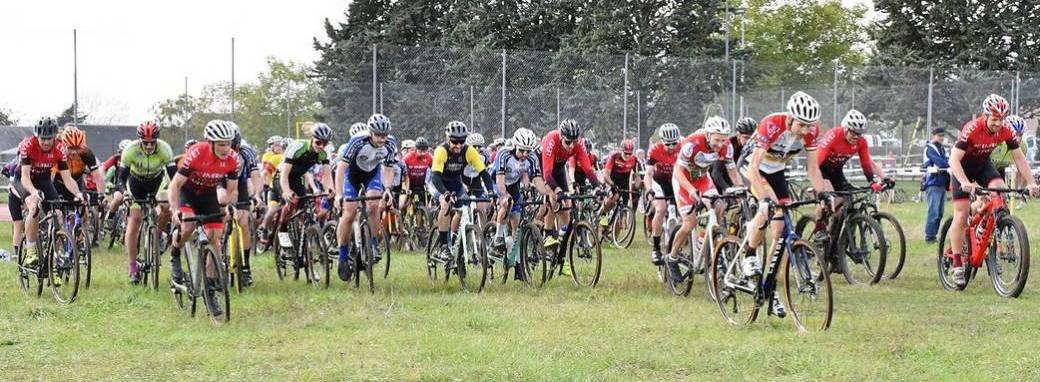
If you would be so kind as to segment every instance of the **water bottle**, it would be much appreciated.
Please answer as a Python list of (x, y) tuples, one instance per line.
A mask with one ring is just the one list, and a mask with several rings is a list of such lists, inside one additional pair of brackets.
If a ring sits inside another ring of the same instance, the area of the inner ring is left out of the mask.
[(10, 253), (6, 250), (2, 249), (0, 249), (0, 262), (7, 262), (11, 261), (11, 257)]

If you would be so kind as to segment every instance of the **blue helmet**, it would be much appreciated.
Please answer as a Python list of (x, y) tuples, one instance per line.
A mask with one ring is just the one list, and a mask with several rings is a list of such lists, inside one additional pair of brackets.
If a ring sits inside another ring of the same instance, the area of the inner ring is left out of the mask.
[(1016, 115), (1012, 115), (1007, 117), (1006, 121), (1017, 134), (1023, 134), (1025, 127), (1025, 120), (1021, 117)]

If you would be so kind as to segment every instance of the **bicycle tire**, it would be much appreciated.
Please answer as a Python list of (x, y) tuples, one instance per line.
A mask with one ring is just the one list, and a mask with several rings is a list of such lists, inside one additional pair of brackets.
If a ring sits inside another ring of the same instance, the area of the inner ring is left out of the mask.
[[(952, 259), (946, 255), (952, 250), (949, 245), (948, 232), (952, 224), (952, 217), (946, 219), (941, 227), (936, 262), (940, 285), (944, 289), (950, 291), (963, 291), (967, 285), (967, 281), (964, 285), (959, 285), (952, 280)], [(961, 254), (970, 254), (970, 250), (968, 250), (970, 239), (965, 231), (964, 243)], [(970, 265), (965, 264), (966, 268), (971, 268)]]
[[(219, 315), (214, 315), (212, 311), (209, 311), (211, 320), (215, 322), (229, 322), (231, 319), (231, 300), (230, 289), (228, 283), (228, 271), (223, 260), (218, 258), (217, 254), (210, 248), (208, 247), (203, 250), (203, 264), (213, 263), (216, 273), (213, 283), (214, 293), (203, 293), (205, 300), (216, 299), (214, 303), (221, 306), (223, 310), (223, 314)], [(210, 305), (210, 301), (207, 301), (207, 310)], [(204, 289), (209, 287), (204, 284)]]
[[(852, 285), (863, 283), (871, 285), (877, 284), (883, 278), (887, 254), (887, 244), (880, 226), (877, 221), (864, 214), (854, 214), (844, 221), (845, 226), (838, 241), (838, 252), (837, 256), (840, 260), (842, 272), (847, 282)], [(870, 232), (873, 232), (873, 242), (867, 241)], [(872, 255), (871, 246), (877, 250), (877, 255)], [(857, 271), (861, 270), (865, 271), (862, 275)]]
[(355, 263), (355, 287), (360, 287), (360, 276), (365, 275), (367, 287), (370, 293), (374, 293), (374, 279), (373, 275), (374, 257), (371, 244), (373, 239), (369, 230), (365, 224), (361, 224), (363, 228), (360, 231), (361, 234), (360, 243), (362, 243), (362, 248), (358, 249), (356, 253), (361, 255)]
[(432, 232), (427, 235), (426, 246), (426, 262), (427, 274), (430, 281), (433, 282), (438, 279), (437, 270), (437, 264), (434, 258), (434, 251), (436, 247), (435, 242), (437, 241), (436, 237), (436, 233)]
[(322, 279), (328, 280), (327, 276), (323, 274), (325, 272), (324, 265), (327, 264), (321, 260), (325, 251), (322, 245), (321, 233), (314, 224), (309, 224), (301, 231), (299, 253), (303, 267), (304, 276), (307, 283), (316, 288), (323, 289), (327, 287)]
[[(588, 221), (582, 221), (571, 227), (571, 232), (566, 243), (568, 262), (571, 269), (571, 277), (576, 286), (595, 288), (600, 280), (602, 268), (602, 250), (597, 231)], [(583, 265), (579, 270), (579, 264)], [(586, 278), (582, 276), (588, 274)]]
[(92, 275), (92, 264), (93, 258), (92, 253), (93, 241), (88, 238), (88, 242), (83, 246), (84, 248), (81, 255), (81, 260), (83, 263), (83, 267), (85, 271), (84, 284), (84, 288), (89, 289), (91, 285)]
[(733, 326), (744, 327), (756, 321), (759, 310), (755, 300), (755, 294), (727, 285), (727, 281), (738, 282), (747, 286), (757, 288), (758, 281), (761, 276), (747, 277), (742, 272), (741, 265), (744, 257), (739, 253), (741, 245), (740, 239), (732, 235), (727, 235), (718, 242), (714, 248), (710, 265), (712, 295), (717, 297), (715, 301), (724, 321)]
[[(693, 258), (693, 247), (692, 242), (696, 234), (695, 230), (689, 233), (687, 241), (680, 250), (679, 263), (680, 270), (684, 278), (681, 281), (673, 280), (667, 265), (665, 267), (666, 283), (671, 293), (676, 296), (688, 296), (692, 288), (694, 275)], [(670, 256), (671, 248), (675, 242), (675, 238), (682, 225), (676, 225), (671, 228), (667, 234), (669, 246), (668, 254), (662, 254), (667, 264), (667, 257)]]
[(506, 253), (501, 252), (492, 247), (497, 230), (495, 224), (486, 224), (482, 232), (482, 240), (485, 254), (487, 255), (488, 271), (488, 279), (494, 281), (499, 281), (503, 284), (507, 282), (508, 270), (506, 267)]
[[(780, 275), (785, 303), (798, 330), (804, 332), (824, 331), (830, 327), (833, 316), (833, 291), (826, 265), (826, 261), (818, 254), (809, 243), (803, 240), (796, 240), (790, 247), (790, 251), (781, 258), (780, 269)], [(817, 313), (811, 307), (817, 306), (816, 302), (822, 305), (822, 312)], [(791, 272), (792, 268), (792, 258), (795, 268), (795, 272)]]
[(203, 261), (203, 257), (197, 249), (193, 249), (193, 244), (189, 242), (182, 249), (187, 269), (184, 275), (188, 278), (185, 280), (187, 296), (190, 302), (190, 316), (195, 317), (198, 311), (198, 300), (202, 297), (204, 285), (204, 261), (201, 265), (199, 261)]
[[(287, 249), (280, 245), (280, 243), (274, 242), (273, 245), (275, 249), (274, 252), (274, 258), (276, 274), (278, 277), (279, 281), (285, 281), (288, 274), (288, 267), (286, 263), (286, 253)], [(273, 240), (278, 240), (277, 237)]]
[(542, 260), (549, 255), (544, 253), (542, 234), (541, 236), (540, 227), (533, 223), (529, 223), (525, 232), (521, 250), (521, 259), (524, 275), (522, 276), (526, 285), (540, 287), (544, 285), (548, 279), (548, 263)]
[(152, 224), (148, 224), (146, 236), (149, 237), (148, 243), (146, 247), (146, 262), (148, 263), (149, 277), (147, 277), (147, 281), (152, 290), (158, 291), (159, 287), (159, 279), (161, 259), (160, 258), (158, 238), (158, 228)]
[[(884, 212), (878, 212), (873, 214), (873, 218), (880, 224), (885, 237), (888, 242), (889, 256), (886, 261), (886, 272), (885, 279), (893, 280), (897, 278), (901, 272), (905, 262), (906, 252), (906, 242), (905, 233), (901, 225), (894, 215)], [(886, 226), (891, 228), (886, 230)]]
[(390, 271), (392, 249), (389, 240), (390, 240), (390, 236), (384, 234), (383, 238), (379, 247), (382, 253), (382, 257), (381, 260), (384, 264), (382, 276), (384, 280), (387, 279)]
[(309, 245), (315, 254), (315, 265), (318, 266), (318, 270), (315, 274), (318, 276), (317, 286), (323, 289), (328, 289), (331, 284), (332, 273), (331, 272), (333, 260), (328, 241), (326, 237), (327, 233), (324, 227), (319, 230), (316, 226), (312, 226), (307, 229), (310, 232), (307, 236), (310, 243)]
[(1017, 239), (1017, 245), (1021, 250), (1018, 258), (1018, 268), (1014, 278), (1008, 285), (1003, 285), (1001, 274), (1006, 270), (998, 261), (998, 252), (1001, 246), (993, 237), (991, 243), (990, 250), (986, 258), (987, 266), (992, 282), (994, 290), (999, 296), (1006, 298), (1016, 298), (1020, 296), (1026, 285), (1029, 273), (1030, 251), (1028, 233), (1023, 223), (1017, 216), (1005, 215), (997, 219), (993, 235), (997, 235), (1005, 229), (1013, 230)]
[(49, 253), (45, 255), (48, 262), (48, 280), (51, 286), (53, 296), (56, 301), (63, 304), (70, 304), (76, 300), (78, 293), (80, 281), (80, 264), (76, 245), (64, 231), (54, 230), (50, 238), (51, 242)]

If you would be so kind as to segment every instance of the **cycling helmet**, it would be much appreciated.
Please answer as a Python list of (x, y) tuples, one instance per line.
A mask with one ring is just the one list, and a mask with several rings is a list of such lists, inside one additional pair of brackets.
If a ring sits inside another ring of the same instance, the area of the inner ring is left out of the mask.
[(736, 125), (736, 131), (740, 134), (753, 134), (757, 126), (757, 122), (753, 118), (747, 117), (739, 119)]
[(324, 123), (319, 122), (314, 124), (311, 132), (311, 136), (316, 139), (323, 141), (330, 141), (333, 135), (333, 131), (331, 127)]
[(283, 143), (283, 139), (281, 136), (275, 135), (267, 139), (266, 143), (269, 147), (275, 144), (281, 144)]
[(132, 141), (124, 139), (125, 140), (121, 140), (118, 146), (119, 151), (121, 152), (125, 150), (132, 142)]
[(187, 149), (192, 146), (198, 143), (198, 141), (194, 139), (190, 139), (185, 142), (185, 149)]
[(538, 137), (530, 130), (526, 128), (519, 128), (513, 133), (512, 141), (515, 148), (526, 150), (533, 150), (539, 143)]
[(1010, 108), (1006, 99), (996, 94), (990, 94), (984, 101), (982, 107), (984, 113), (997, 116), (1007, 116)]
[(581, 134), (580, 128), (575, 120), (571, 119), (567, 119), (560, 122), (559, 128), (563, 137), (570, 140), (576, 140)]
[(1025, 127), (1025, 120), (1017, 115), (1012, 115), (1007, 117), (1006, 121), (1011, 127), (1015, 132), (1017, 134), (1023, 134)]
[(453, 121), (448, 123), (445, 129), (445, 133), (449, 139), (465, 139), (468, 135), (467, 127), (463, 122), (459, 121)]
[(415, 147), (420, 150), (425, 150), (429, 148), (429, 144), (427, 140), (423, 137), (420, 137), (415, 140)]
[(368, 129), (371, 133), (382, 134), (388, 134), (391, 130), (391, 123), (388, 117), (382, 114), (373, 114), (368, 121)]
[(359, 123), (354, 123), (351, 127), (349, 131), (351, 138), (368, 134), (368, 125), (364, 123), (358, 122)]
[(474, 133), (467, 136), (466, 141), (466, 145), (473, 146), (482, 147), (485, 145), (485, 141), (483, 135), (479, 133)]
[(865, 116), (860, 112), (852, 108), (841, 121), (841, 126), (857, 134), (861, 135), (866, 132), (867, 120)]
[(812, 96), (800, 91), (792, 95), (787, 102), (787, 109), (788, 115), (804, 123), (814, 123), (818, 121), (821, 113), (819, 103)]
[(408, 139), (410, 140), (404, 140), (401, 145), (402, 150), (403, 149), (410, 149), (415, 148), (416, 144), (415, 141)]
[(621, 146), (621, 151), (625, 153), (631, 154), (634, 152), (635, 148), (635, 144), (633, 140), (631, 139), (626, 139), (622, 141)]
[(241, 147), (243, 142), (243, 138), (240, 131), (236, 129), (235, 132), (234, 138), (232, 140), (232, 147), (237, 149), (237, 148)]
[(714, 134), (722, 134), (727, 136), (731, 134), (731, 129), (729, 123), (723, 118), (719, 116), (712, 116), (707, 119), (704, 124), (704, 129), (707, 133)]
[(498, 147), (503, 145), (506, 141), (506, 139), (502, 137), (500, 137), (493, 140), (489, 147)]
[(53, 118), (49, 117), (41, 118), (35, 126), (33, 131), (35, 136), (39, 138), (52, 138), (56, 136), (58, 131), (58, 126), (56, 122)]
[(65, 145), (69, 147), (86, 147), (86, 136), (84, 131), (77, 128), (73, 126), (68, 126), (64, 131), (62, 135), (62, 139)]
[(149, 121), (145, 122), (138, 126), (137, 130), (137, 134), (139, 139), (146, 140), (155, 140), (159, 138), (160, 129), (158, 125), (153, 122)]
[(659, 134), (662, 140), (667, 143), (673, 143), (677, 142), (681, 139), (681, 135), (680, 130), (678, 126), (672, 123), (664, 123), (660, 128)]
[(237, 130), (234, 126), (229, 124), (225, 121), (219, 120), (212, 120), (207, 123), (204, 129), (204, 136), (207, 141), (216, 142), (222, 141), (227, 142), (233, 140)]

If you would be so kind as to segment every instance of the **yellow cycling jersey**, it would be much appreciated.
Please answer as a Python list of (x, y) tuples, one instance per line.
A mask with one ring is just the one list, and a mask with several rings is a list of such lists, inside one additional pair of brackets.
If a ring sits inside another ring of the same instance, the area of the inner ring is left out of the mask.
[(283, 152), (283, 154), (276, 154), (272, 152), (266, 152), (262, 155), (261, 159), (264, 173), (267, 175), (271, 175), (276, 174), (279, 165), (283, 162), (285, 156)]
[(462, 151), (458, 154), (451, 154), (449, 151), (449, 143), (444, 143), (434, 150), (431, 170), (436, 173), (441, 173), (443, 177), (454, 178), (461, 177), (464, 170), (467, 164), (473, 168), (478, 173), (485, 171), (485, 165), (479, 152), (474, 147), (466, 145), (462, 146)]

